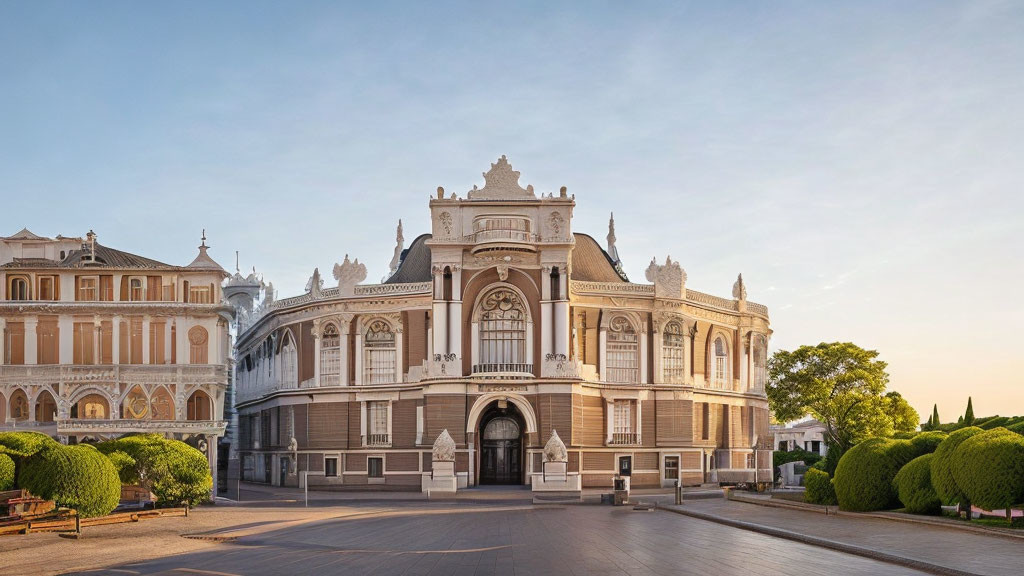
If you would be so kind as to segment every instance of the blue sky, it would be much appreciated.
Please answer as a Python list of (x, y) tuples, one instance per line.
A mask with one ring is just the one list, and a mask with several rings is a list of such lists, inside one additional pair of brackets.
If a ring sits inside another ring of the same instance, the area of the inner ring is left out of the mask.
[(620, 254), (631, 277), (640, 282), (650, 257), (681, 259), (692, 288), (727, 296), (737, 273), (743, 272), (751, 299), (771, 307), (774, 349), (842, 339), (881, 351), (896, 388), (925, 416), (936, 401), (944, 419), (955, 419), (973, 393), (977, 414), (1024, 414), (1024, 369), (1017, 328), (1024, 324), (1024, 263), (1019, 247), (1024, 225), (1024, 4), (1012, 2), (565, 3), (324, 3), (57, 3), (0, 1), (0, 234), (26, 227), (41, 235), (81, 235), (94, 228), (103, 243), (176, 264), (191, 261), (203, 227), (221, 265), (232, 269), (236, 249), (286, 296), (300, 292), (315, 265), (326, 271), (347, 252), (367, 263), (371, 282), (385, 273), (399, 216), (409, 240), (430, 229), (426, 202), (438, 184), (463, 195), (501, 153), (541, 193), (566, 185), (578, 199), (573, 228), (604, 239), (609, 211), (615, 211)]

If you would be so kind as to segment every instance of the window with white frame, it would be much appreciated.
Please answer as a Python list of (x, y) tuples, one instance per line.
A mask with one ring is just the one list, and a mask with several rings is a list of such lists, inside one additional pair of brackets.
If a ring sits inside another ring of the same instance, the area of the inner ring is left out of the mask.
[(334, 323), (330, 323), (325, 326), (321, 335), (320, 370), (320, 386), (336, 386), (340, 385), (340, 335), (337, 327)]
[(662, 337), (662, 354), (663, 378), (665, 383), (681, 384), (685, 382), (684, 361), (684, 346), (683, 329), (679, 322), (669, 322), (665, 327)]
[(722, 336), (717, 336), (712, 347), (712, 385), (717, 388), (726, 388), (728, 380), (728, 349), (725, 340)]
[(373, 320), (369, 325), (364, 335), (363, 348), (363, 384), (386, 384), (395, 382), (397, 355), (395, 334), (388, 323), (382, 320)]
[(753, 370), (752, 385), (755, 390), (764, 390), (766, 381), (766, 365), (767, 343), (765, 337), (761, 335), (754, 336), (753, 352)]
[(369, 457), (367, 460), (367, 474), (369, 478), (374, 479), (372, 478), (380, 479), (384, 477), (384, 461), (383, 457)]
[(338, 457), (326, 457), (324, 461), (324, 471), (326, 477), (338, 477)]
[(368, 420), (367, 433), (367, 446), (384, 446), (390, 443), (388, 428), (389, 401), (372, 401), (367, 403), (367, 416)]
[(613, 444), (635, 444), (637, 441), (637, 435), (634, 429), (633, 424), (634, 402), (631, 400), (615, 400), (613, 404), (613, 434), (612, 438)]
[(29, 300), (30, 296), (29, 283), (28, 279), (23, 277), (15, 277), (11, 279), (9, 287), (8, 300)]
[(78, 277), (78, 301), (94, 301), (98, 300), (98, 277)]
[(145, 278), (133, 277), (129, 279), (129, 297), (130, 301), (137, 302), (145, 301), (146, 297), (145, 288)]
[(297, 354), (295, 345), (290, 332), (285, 332), (280, 354), (281, 382), (282, 386), (288, 388), (293, 388), (297, 387), (298, 376), (297, 371)]
[(679, 456), (665, 456), (664, 461), (664, 476), (665, 480), (675, 480), (679, 479)]
[(639, 340), (638, 335), (632, 324), (625, 317), (617, 316), (611, 320), (607, 333), (607, 374), (604, 379), (609, 382), (631, 384), (639, 382)]
[(527, 362), (526, 335), (528, 314), (525, 304), (514, 290), (504, 287), (491, 290), (480, 302), (478, 313), (478, 362), (474, 367), (474, 372), (532, 372), (532, 365)]

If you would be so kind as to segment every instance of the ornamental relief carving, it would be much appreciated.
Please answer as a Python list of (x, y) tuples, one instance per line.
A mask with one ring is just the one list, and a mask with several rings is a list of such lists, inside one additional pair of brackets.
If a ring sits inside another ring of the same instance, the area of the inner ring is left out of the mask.
[(547, 223), (550, 233), (549, 235), (550, 239), (564, 239), (565, 235), (563, 234), (564, 224), (564, 218), (560, 212), (556, 211), (552, 211), (547, 219)]

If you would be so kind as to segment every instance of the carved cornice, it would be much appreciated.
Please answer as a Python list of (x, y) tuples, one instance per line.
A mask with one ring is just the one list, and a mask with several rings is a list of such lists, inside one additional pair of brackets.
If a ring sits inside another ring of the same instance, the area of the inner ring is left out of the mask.
[(220, 304), (198, 304), (175, 302), (140, 302), (56, 301), (52, 302), (34, 301), (0, 301), (0, 317), (11, 317), (29, 314), (66, 314), (83, 315), (92, 314), (109, 315), (113, 314), (124, 315), (183, 316), (215, 316), (225, 314), (233, 314), (233, 307)]
[(198, 434), (222, 436), (227, 428), (227, 421), (150, 420), (135, 420), (131, 419), (101, 420), (65, 419), (57, 421), (57, 435), (90, 434), (104, 435), (108, 434), (145, 433), (169, 433)]

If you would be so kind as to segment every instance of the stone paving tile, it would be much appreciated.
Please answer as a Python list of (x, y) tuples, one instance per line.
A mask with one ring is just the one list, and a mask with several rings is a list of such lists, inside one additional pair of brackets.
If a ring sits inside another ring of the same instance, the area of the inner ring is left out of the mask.
[(118, 567), (146, 575), (169, 573), (174, 570), (197, 570), (244, 575), (317, 574), (421, 576), (546, 574), (580, 576), (671, 574), (734, 575), (791, 573), (792, 566), (799, 566), (801, 576), (859, 574), (896, 575), (919, 574), (908, 569), (665, 512), (642, 512), (624, 508), (577, 506), (561, 508), (465, 508), (433, 506), (402, 510), (400, 515), (384, 513), (322, 520), (246, 536), (231, 544), (220, 544), (211, 549)]
[(941, 527), (907, 523), (868, 517), (826, 516), (821, 513), (722, 500), (702, 500), (685, 503), (682, 508), (732, 519), (779, 528), (812, 536), (865, 547), (895, 555), (978, 574), (1018, 576), (1024, 572), (1024, 545), (1019, 541), (1001, 537), (967, 532)]

